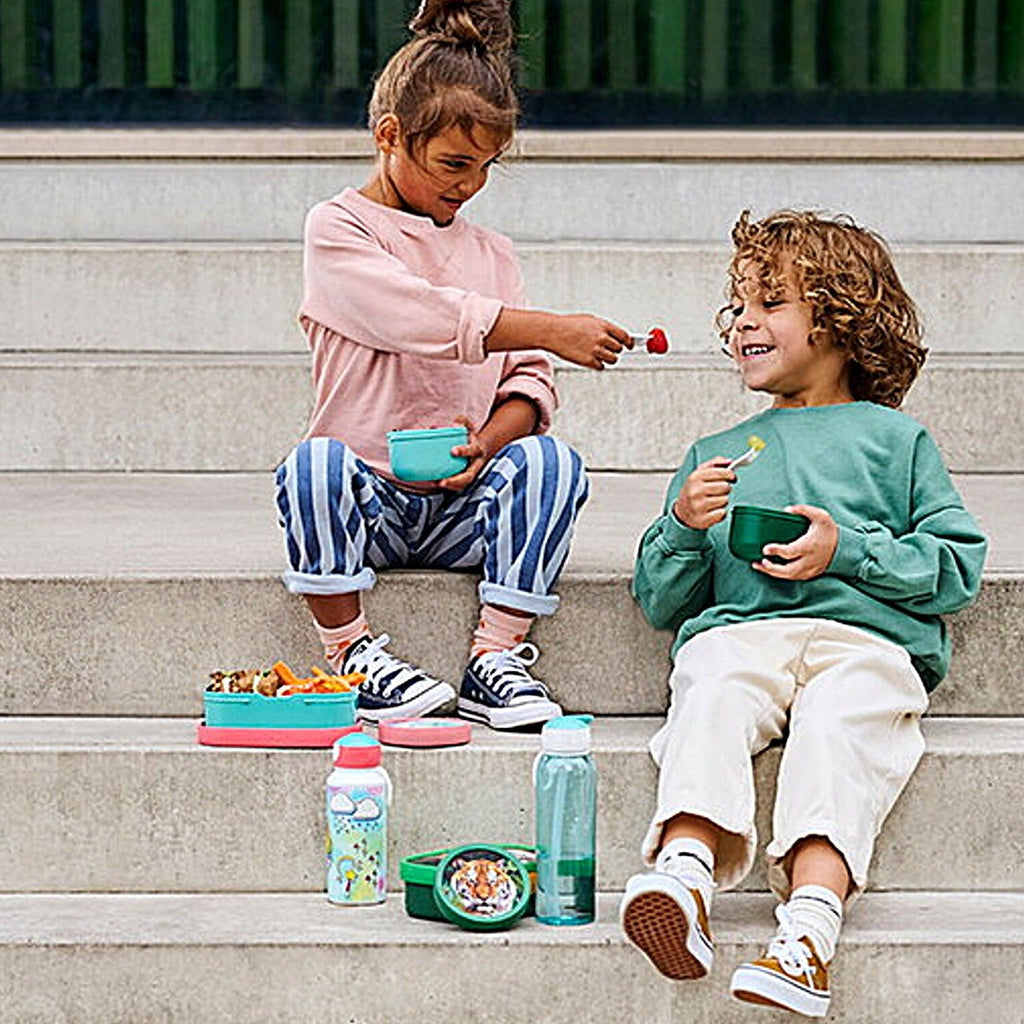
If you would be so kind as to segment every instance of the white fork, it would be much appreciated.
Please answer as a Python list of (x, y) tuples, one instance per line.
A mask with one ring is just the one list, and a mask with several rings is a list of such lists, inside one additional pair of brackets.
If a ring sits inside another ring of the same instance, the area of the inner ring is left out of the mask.
[(765, 446), (765, 442), (760, 438), (753, 434), (748, 440), (748, 449), (741, 455), (731, 461), (726, 468), (733, 470), (750, 464), (756, 459)]

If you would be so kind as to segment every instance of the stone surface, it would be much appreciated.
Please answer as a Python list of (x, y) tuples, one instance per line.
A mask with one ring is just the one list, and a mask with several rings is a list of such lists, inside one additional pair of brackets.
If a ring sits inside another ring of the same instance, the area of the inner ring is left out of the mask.
[[(335, 1024), (403, 1024), (426, 1019), (479, 1024), (601, 1024), (642, 1019), (653, 1024), (738, 1024), (752, 1019), (750, 1007), (728, 998), (728, 979), (734, 965), (759, 953), (772, 931), (771, 902), (761, 897), (724, 893), (715, 902), (716, 963), (709, 980), (674, 984), (660, 977), (637, 950), (627, 946), (615, 921), (618, 897), (610, 894), (599, 899), (597, 925), (558, 930), (525, 920), (510, 932), (466, 933), (446, 924), (405, 919), (397, 896), (382, 907), (345, 911), (313, 896), (0, 896), (0, 1023), (7, 1024), (154, 1024), (170, 1021), (229, 1020), (236, 1024), (303, 1024), (316, 1019)], [(1012, 994), (1024, 987), (1024, 960), (1020, 956), (1024, 910), (1020, 895), (870, 894), (853, 907), (832, 977), (833, 1007), (829, 1019), (846, 1024), (870, 1020), (912, 1024), (965, 1020), (1019, 1024), (1019, 1006)]]
[[(19, 823), (0, 839), (5, 886), (15, 891), (165, 892), (170, 891), (315, 891), (323, 887), (323, 783), (329, 768), (329, 752), (206, 747), (196, 744), (194, 719), (0, 718), (0, 820)], [(1024, 858), (1008, 855), (1024, 832), (1024, 805), (1005, 798), (1015, 787), (1024, 750), (1024, 719), (929, 718), (925, 720), (926, 754), (880, 837), (869, 885), (885, 890), (1024, 889)], [(530, 766), (540, 746), (536, 734), (501, 734), (475, 725), (471, 745), (437, 750), (386, 748), (383, 761), (395, 784), (390, 827), (391, 885), (399, 887), (397, 863), (403, 856), (474, 842), (530, 843), (534, 832)], [(593, 731), (600, 788), (598, 886), (618, 890), (639, 867), (639, 843), (654, 811), (656, 772), (646, 747), (661, 718), (598, 717)], [(767, 843), (779, 753), (773, 748), (755, 761), (759, 836)], [(75, 857), (39, 857), (54, 834)], [(761, 862), (746, 885), (766, 888)]]
[[(984, 162), (807, 160), (667, 161), (618, 159), (511, 163), (493, 173), (491, 185), (466, 208), (469, 218), (523, 241), (582, 239), (663, 241), (724, 240), (740, 211), (750, 207), (758, 216), (786, 206), (847, 213), (877, 230), (891, 242), (1020, 242), (1024, 237), (1024, 212), (1017, 200), (1022, 160)], [(348, 185), (361, 186), (371, 174), (371, 161), (360, 158), (336, 161), (126, 160), (0, 161), (0, 220), (5, 238), (27, 240), (161, 241), (298, 241), (307, 209)], [(942, 210), (942, 216), (922, 216), (922, 210)]]
[[(287, 595), (278, 578), (285, 558), (273, 516), (270, 475), (224, 474), (6, 474), (0, 482), (0, 711), (19, 714), (186, 715), (200, 713), (200, 686), (213, 669), (268, 665), (282, 657), (299, 668), (321, 658), (302, 600)], [(591, 492), (559, 590), (564, 600), (558, 614), (538, 623), (532, 634), (544, 654), (537, 668), (567, 708), (610, 714), (657, 714), (665, 708), (670, 634), (650, 629), (628, 593), (636, 541), (660, 509), (668, 477), (662, 474), (593, 474)], [(1024, 641), (1024, 547), (1015, 526), (1024, 477), (958, 476), (967, 503), (992, 538), (987, 581), (977, 604), (951, 620), (955, 653), (950, 679), (935, 693), (934, 707), (944, 714), (1024, 714), (1020, 688), (1013, 685)], [(395, 571), (386, 573), (367, 599), (371, 620), (393, 637), (397, 652), (448, 679), (460, 679), (478, 605), (474, 575)], [(422, 629), (423, 609), (431, 606), (435, 629)], [(601, 645), (587, 644), (600, 622)]]
[[(235, 354), (83, 353), (0, 353), (0, 470), (199, 471), (206, 472), (271, 471), (304, 433), (312, 398), (307, 357), (280, 353)], [(767, 406), (763, 398), (745, 391), (730, 364), (720, 356), (671, 355), (657, 359), (633, 353), (602, 374), (561, 365), (555, 371), (562, 402), (553, 431), (580, 451), (592, 471), (669, 471), (679, 467), (689, 441), (733, 424)], [(953, 470), (960, 472), (1016, 472), (1021, 466), (1015, 439), (1024, 435), (1024, 356), (936, 356), (908, 397), (905, 409), (931, 429)]]
[[(250, 243), (0, 242), (0, 306), (7, 314), (0, 323), (0, 350), (79, 350), (207, 352), (304, 352), (307, 346), (295, 319), (301, 296), (301, 253), (298, 241)], [(517, 248), (531, 305), (563, 312), (592, 311), (640, 333), (657, 324), (668, 331), (674, 353), (704, 354), (718, 349), (712, 318), (723, 300), (728, 251), (724, 238), (716, 243), (578, 242), (522, 243)], [(901, 277), (923, 313), (928, 348), (934, 353), (1021, 352), (1024, 342), (1014, 311), (1024, 296), (1024, 250), (1018, 245), (917, 245), (896, 246), (894, 255)]]

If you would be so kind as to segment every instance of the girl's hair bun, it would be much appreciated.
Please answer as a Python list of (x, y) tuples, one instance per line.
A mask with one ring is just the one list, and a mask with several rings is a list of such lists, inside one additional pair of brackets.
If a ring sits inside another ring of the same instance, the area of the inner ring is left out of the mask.
[(511, 16), (509, 0), (421, 0), (419, 7), (409, 24), (409, 28), (417, 37), (432, 36), (442, 37), (457, 43), (473, 45), (499, 53), (507, 53), (513, 49), (515, 42), (515, 32)]

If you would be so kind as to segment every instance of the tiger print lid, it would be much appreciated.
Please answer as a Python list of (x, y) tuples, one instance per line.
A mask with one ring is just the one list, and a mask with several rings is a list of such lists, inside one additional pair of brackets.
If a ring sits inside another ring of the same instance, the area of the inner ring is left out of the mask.
[(506, 929), (515, 924), (524, 914), (531, 894), (531, 885), (527, 868), (508, 850), (495, 846), (476, 844), (461, 847), (451, 851), (439, 865), (434, 881), (434, 895), (437, 906), (448, 920), (465, 929), (483, 931)]

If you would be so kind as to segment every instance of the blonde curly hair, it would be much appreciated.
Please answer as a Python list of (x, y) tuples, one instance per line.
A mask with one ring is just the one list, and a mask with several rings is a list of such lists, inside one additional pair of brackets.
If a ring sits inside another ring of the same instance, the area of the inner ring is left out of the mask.
[[(811, 340), (827, 340), (849, 354), (849, 384), (853, 398), (898, 408), (925, 361), (927, 350), (921, 343), (922, 330), (916, 306), (902, 285), (883, 238), (844, 215), (830, 219), (812, 211), (781, 210), (755, 222), (745, 209), (731, 230), (734, 252), (729, 267), (729, 297), (734, 300), (742, 280), (754, 273), (766, 295), (782, 293), (787, 272), (792, 271), (799, 294), (812, 310)], [(732, 301), (717, 313), (716, 325), (725, 343), (732, 329)]]

